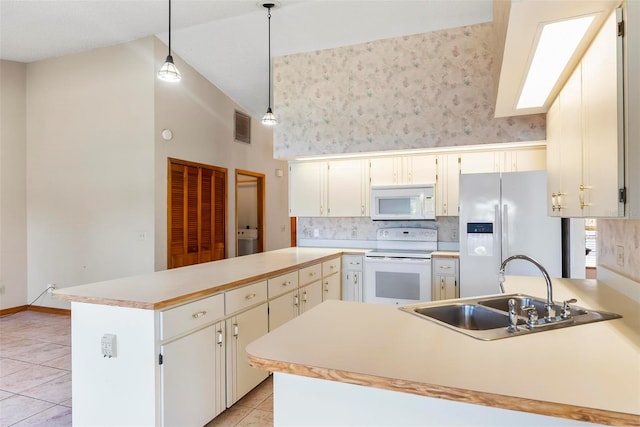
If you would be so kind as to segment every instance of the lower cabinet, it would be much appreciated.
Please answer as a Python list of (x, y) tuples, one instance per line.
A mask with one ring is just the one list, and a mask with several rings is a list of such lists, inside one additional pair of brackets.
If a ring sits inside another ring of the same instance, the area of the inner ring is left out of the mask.
[(439, 300), (459, 298), (459, 259), (451, 257), (434, 257), (432, 259), (432, 300)]
[(266, 302), (234, 316), (226, 320), (227, 354), (227, 397), (226, 401), (227, 407), (231, 406), (247, 393), (268, 377), (268, 371), (255, 368), (250, 366), (245, 349), (249, 343), (268, 333), (268, 305)]
[(273, 330), (296, 317), (299, 311), (299, 293), (297, 289), (296, 290), (280, 296), (269, 301), (269, 331)]
[(322, 284), (323, 290), (323, 301), (330, 300), (341, 300), (341, 278), (340, 274), (336, 274), (323, 278)]
[(162, 409), (163, 426), (204, 425), (219, 414), (226, 408), (225, 401), (225, 350), (224, 335), (225, 323), (223, 321), (161, 346), (162, 362), (161, 369)]
[(299, 313), (301, 314), (319, 304), (322, 303), (323, 299), (322, 280), (317, 281), (312, 283), (304, 286), (300, 288), (300, 302)]

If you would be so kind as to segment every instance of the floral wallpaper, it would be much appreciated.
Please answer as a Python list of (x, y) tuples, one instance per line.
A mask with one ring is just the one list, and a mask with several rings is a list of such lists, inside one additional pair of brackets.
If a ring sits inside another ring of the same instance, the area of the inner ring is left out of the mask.
[[(640, 220), (616, 219), (597, 219), (598, 239), (598, 265), (602, 265), (620, 274), (640, 283)], [(621, 265), (616, 256), (616, 249), (621, 247), (624, 256)]]
[(274, 156), (279, 159), (307, 155), (332, 154), (523, 141), (545, 140), (545, 115), (494, 118), (495, 87), (494, 76), (495, 56), (493, 50), (493, 23), (486, 23), (429, 33), (382, 40), (347, 47), (279, 57), (274, 59), (274, 108), (280, 123), (274, 130)]

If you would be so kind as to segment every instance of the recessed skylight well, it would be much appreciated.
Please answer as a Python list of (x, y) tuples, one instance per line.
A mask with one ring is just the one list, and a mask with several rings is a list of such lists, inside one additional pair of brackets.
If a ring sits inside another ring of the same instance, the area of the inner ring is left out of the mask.
[(524, 84), (516, 108), (520, 109), (542, 107), (576, 49), (580, 43), (594, 19), (594, 15), (581, 17), (542, 25), (536, 49)]

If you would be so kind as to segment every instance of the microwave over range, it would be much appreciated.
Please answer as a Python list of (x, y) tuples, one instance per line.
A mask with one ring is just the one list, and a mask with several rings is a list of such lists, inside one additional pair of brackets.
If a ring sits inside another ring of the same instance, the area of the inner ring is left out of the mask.
[(419, 184), (417, 185), (398, 185), (376, 186), (371, 186), (370, 209), (371, 220), (435, 220), (435, 184)]

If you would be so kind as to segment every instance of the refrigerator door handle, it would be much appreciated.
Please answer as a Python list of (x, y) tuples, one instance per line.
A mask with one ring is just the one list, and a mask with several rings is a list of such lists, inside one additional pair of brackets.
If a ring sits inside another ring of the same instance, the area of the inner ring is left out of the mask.
[(494, 248), (494, 260), (496, 256), (498, 257), (497, 264), (498, 268), (503, 259), (502, 250), (502, 232), (501, 234), (502, 226), (502, 221), (500, 208), (500, 204), (494, 204), (494, 219), (495, 223), (494, 234), (494, 245), (500, 246), (498, 249)]
[(502, 215), (501, 233), (502, 243), (501, 248), (502, 260), (503, 260), (510, 256), (509, 249), (509, 219), (508, 204), (503, 204)]

